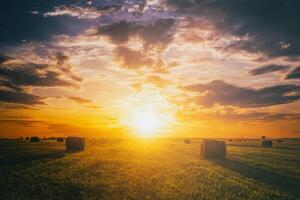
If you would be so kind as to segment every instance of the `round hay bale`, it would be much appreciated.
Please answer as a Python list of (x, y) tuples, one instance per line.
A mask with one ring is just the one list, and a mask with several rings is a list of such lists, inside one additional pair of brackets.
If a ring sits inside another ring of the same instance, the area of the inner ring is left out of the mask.
[(66, 140), (66, 150), (69, 151), (83, 151), (85, 147), (85, 138), (77, 137), (68, 137)]
[(226, 145), (224, 141), (211, 140), (205, 139), (202, 141), (201, 150), (201, 157), (206, 159), (211, 158), (225, 159), (226, 157)]
[(36, 142), (40, 142), (40, 138), (35, 136), (30, 138), (30, 142), (33, 142), (31, 143)]

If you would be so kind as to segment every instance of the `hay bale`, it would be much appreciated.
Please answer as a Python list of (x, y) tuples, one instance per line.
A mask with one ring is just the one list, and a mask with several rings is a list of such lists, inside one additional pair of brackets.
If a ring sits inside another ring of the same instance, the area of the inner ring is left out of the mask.
[(58, 137), (56, 138), (57, 142), (64, 142), (64, 138), (62, 137)]
[(201, 150), (201, 157), (206, 159), (209, 158), (214, 158), (225, 159), (226, 157), (226, 145), (224, 141), (210, 140), (205, 139), (202, 141)]
[(36, 142), (40, 142), (40, 138), (35, 136), (30, 138), (30, 142), (33, 142), (31, 143)]
[(263, 140), (262, 142), (262, 146), (265, 147), (272, 147), (273, 145), (272, 140)]
[(85, 138), (77, 137), (68, 137), (66, 140), (66, 150), (69, 151), (83, 151), (85, 147)]
[(184, 139), (184, 143), (186, 144), (190, 144), (191, 143), (190, 139)]

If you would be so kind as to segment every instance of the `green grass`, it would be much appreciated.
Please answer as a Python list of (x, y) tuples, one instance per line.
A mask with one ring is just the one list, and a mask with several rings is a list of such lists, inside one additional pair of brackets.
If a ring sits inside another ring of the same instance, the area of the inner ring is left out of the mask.
[(162, 199), (176, 200), (213, 199), (219, 200), (224, 199), (233, 200), (247, 199), (260, 200), (264, 199), (277, 200), (300, 199), (300, 157), (299, 142), (285, 142), (274, 148), (261, 148), (251, 141), (251, 145), (236, 143), (232, 142), (228, 147), (228, 160), (204, 160), (199, 157), (200, 143), (194, 140), (191, 144), (186, 144), (181, 140), (162, 139), (152, 140), (106, 140), (89, 140), (85, 151), (79, 153), (65, 154), (64, 143), (47, 142), (35, 144), (13, 141), (0, 141), (0, 199), (113, 199), (117, 200), (128, 199), (134, 199), (138, 200), (149, 199), (157, 200)]

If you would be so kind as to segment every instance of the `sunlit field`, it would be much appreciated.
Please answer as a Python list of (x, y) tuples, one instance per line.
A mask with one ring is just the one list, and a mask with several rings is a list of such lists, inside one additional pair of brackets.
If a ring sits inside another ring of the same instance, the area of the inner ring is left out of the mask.
[(85, 151), (77, 153), (65, 153), (65, 144), (49, 141), (44, 141), (35, 144), (22, 141), (0, 141), (0, 199), (113, 199), (117, 200), (128, 199), (142, 200), (147, 199), (191, 200), (198, 199), (226, 199), (230, 200), (239, 199), (271, 200), (280, 199), (284, 200), (300, 198), (300, 140), (287, 139), (280, 143), (275, 142), (273, 148), (264, 148), (259, 146), (259, 141), (240, 140), (227, 140), (227, 160), (205, 160), (200, 158), (200, 151), (201, 139), (192, 139), (190, 144), (185, 144), (182, 139), (176, 139), (157, 139), (125, 140), (111, 139), (88, 140)]

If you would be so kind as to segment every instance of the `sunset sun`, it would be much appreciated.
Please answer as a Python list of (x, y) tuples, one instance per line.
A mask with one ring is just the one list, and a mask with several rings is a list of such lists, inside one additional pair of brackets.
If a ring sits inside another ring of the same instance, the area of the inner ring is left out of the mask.
[(163, 120), (161, 115), (153, 110), (152, 106), (143, 106), (143, 107), (136, 109), (138, 110), (133, 111), (128, 122), (129, 126), (134, 129), (137, 134), (143, 137), (150, 137), (155, 135), (159, 129), (166, 125), (166, 122)]
[(121, 109), (124, 110), (124, 114), (121, 118), (120, 122), (132, 131), (136, 135), (140, 137), (152, 137), (159, 136), (167, 131), (168, 127), (172, 125), (176, 121), (174, 117), (174, 109), (170, 103), (164, 95), (160, 93), (160, 91), (152, 87), (145, 86), (143, 90), (138, 93), (131, 96), (126, 99), (121, 101)]

